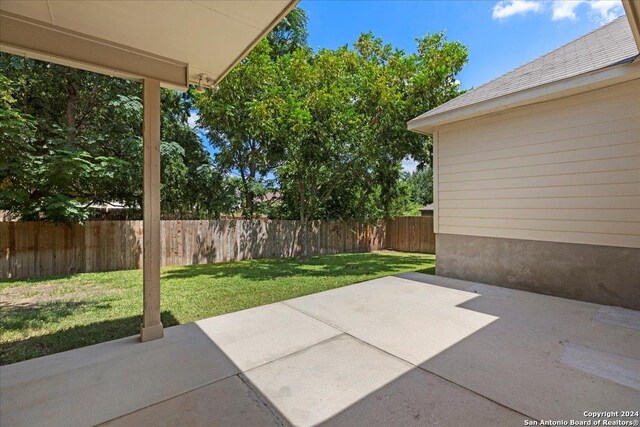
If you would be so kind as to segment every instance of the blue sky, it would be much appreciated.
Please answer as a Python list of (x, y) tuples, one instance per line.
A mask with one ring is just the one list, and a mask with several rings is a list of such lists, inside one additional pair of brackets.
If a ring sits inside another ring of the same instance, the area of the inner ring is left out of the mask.
[(571, 41), (624, 13), (620, 1), (539, 1), (535, 0), (493, 1), (401, 1), (366, 1), (301, 0), (300, 6), (308, 13), (309, 41), (313, 49), (324, 48), (333, 49), (356, 40), (360, 33), (371, 31), (385, 41), (408, 52), (415, 52), (415, 38), (425, 34), (445, 30), (449, 40), (459, 41), (469, 48), (469, 61), (458, 78), (463, 88), (477, 86)]

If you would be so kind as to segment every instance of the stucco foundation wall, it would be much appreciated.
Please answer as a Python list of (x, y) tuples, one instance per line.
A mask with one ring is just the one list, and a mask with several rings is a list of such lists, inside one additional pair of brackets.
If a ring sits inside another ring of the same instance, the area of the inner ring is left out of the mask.
[(436, 275), (473, 281), (556, 296), (640, 310), (640, 249), (567, 243), (449, 234), (438, 233), (436, 241), (437, 256)]

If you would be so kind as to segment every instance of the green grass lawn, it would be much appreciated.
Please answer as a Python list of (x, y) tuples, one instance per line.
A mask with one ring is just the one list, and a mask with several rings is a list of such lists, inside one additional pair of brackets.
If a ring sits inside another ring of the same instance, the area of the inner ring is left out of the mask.
[[(0, 280), (0, 360), (3, 365), (88, 345), (137, 334), (142, 320), (142, 270), (130, 270), (100, 273), (87, 273), (53, 277), (44, 277), (21, 280)], [(288, 299), (380, 277), (408, 271), (418, 271), (434, 274), (435, 259), (434, 255), (412, 254), (384, 251), (373, 253), (343, 254), (315, 257), (305, 262), (294, 258), (244, 261), (240, 262), (163, 268), (161, 278), (162, 306), (162, 321), (165, 327)]]

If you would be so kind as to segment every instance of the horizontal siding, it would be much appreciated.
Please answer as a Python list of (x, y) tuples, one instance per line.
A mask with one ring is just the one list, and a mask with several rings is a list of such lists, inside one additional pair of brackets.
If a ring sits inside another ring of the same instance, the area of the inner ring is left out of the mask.
[[(574, 173), (555, 175), (530, 176), (522, 177), (509, 177), (480, 180), (480, 179), (466, 181), (444, 182), (440, 184), (440, 190), (445, 191), (472, 190), (502, 189), (515, 188), (540, 187), (549, 187), (561, 185), (591, 185), (612, 184), (635, 183), (640, 182), (640, 170), (631, 170), (623, 170), (599, 172)], [(558, 176), (562, 177), (560, 182)]]
[(591, 221), (636, 222), (640, 216), (640, 209), (612, 209), (608, 208), (594, 209), (566, 209), (544, 208), (507, 208), (501, 209), (465, 208), (441, 208), (440, 212), (442, 216), (452, 218), (483, 218), (516, 219), (565, 220)]
[[(597, 123), (593, 121), (593, 117), (581, 117), (572, 122), (569, 118), (550, 117), (544, 125), (528, 123), (532, 119), (526, 116), (527, 123), (517, 123), (520, 133), (517, 140), (512, 139), (513, 129), (505, 128), (492, 132), (488, 130), (486, 126), (479, 126), (477, 130), (493, 134), (490, 138), (486, 135), (475, 139), (471, 134), (467, 136), (462, 136), (455, 132), (459, 145), (452, 148), (448, 148), (443, 151), (443, 159), (453, 156), (465, 154), (471, 154), (503, 148), (508, 148), (555, 141), (559, 141), (581, 137), (609, 134), (607, 128), (614, 128), (618, 131), (623, 131), (637, 129), (639, 125), (633, 118), (637, 116), (638, 107), (626, 106), (609, 110), (594, 112), (598, 117)], [(507, 146), (503, 145), (504, 140), (512, 142)], [(447, 137), (449, 131), (441, 132)], [(497, 124), (492, 126), (501, 126)]]
[(640, 209), (640, 197), (622, 197), (602, 197), (598, 198), (590, 197), (571, 197), (549, 198), (527, 198), (493, 199), (455, 200), (448, 200), (440, 201), (439, 206), (441, 209), (448, 208), (477, 208), (492, 209), (517, 208), (568, 209), (582, 209), (586, 210), (601, 209)]
[(569, 185), (528, 187), (522, 188), (510, 188), (479, 190), (462, 190), (441, 192), (439, 201), (450, 200), (500, 199), (527, 198), (555, 198), (578, 197), (597, 197), (620, 196), (640, 196), (640, 183), (626, 183), (624, 184)]
[(536, 165), (524, 167), (512, 167), (501, 169), (492, 169), (481, 171), (452, 173), (445, 175), (439, 175), (440, 182), (459, 182), (481, 180), (487, 180), (520, 177), (549, 176), (565, 176), (569, 174), (604, 172), (631, 171), (637, 171), (640, 163), (640, 156), (631, 156), (622, 158), (606, 159), (598, 159), (583, 161), (574, 161), (562, 163), (560, 168), (558, 164)]
[[(589, 116), (597, 116), (603, 122), (631, 117), (633, 114), (625, 114), (628, 109), (638, 108), (637, 100), (640, 95), (640, 85), (636, 82), (629, 82), (603, 89), (562, 99), (505, 111), (487, 116), (477, 120), (469, 120), (441, 127), (440, 132), (445, 134), (450, 131), (454, 131), (461, 145), (444, 147), (441, 154), (445, 156), (455, 152), (464, 152), (465, 147), (482, 149), (485, 143), (499, 140), (510, 135), (509, 130), (501, 126), (505, 117), (518, 121), (518, 125), (525, 128), (521, 136), (541, 134), (547, 131), (556, 131), (581, 125), (590, 125)], [(530, 115), (531, 108), (544, 109), (547, 115), (545, 123), (541, 126), (536, 117)], [(475, 131), (481, 131), (482, 135), (477, 135)], [(605, 91), (607, 96), (599, 95)]]
[(438, 133), (437, 191), (438, 199), (437, 219), (440, 233), (459, 234), (631, 247), (640, 247), (640, 101), (640, 80), (562, 99), (521, 108), (442, 127)]
[(617, 145), (583, 149), (570, 149), (559, 151), (540, 154), (515, 156), (508, 158), (498, 158), (490, 160), (484, 160), (467, 163), (440, 165), (440, 172), (441, 176), (451, 173), (457, 173), (475, 171), (483, 171), (497, 169), (532, 166), (537, 166), (549, 164), (559, 164), (593, 160), (609, 159), (636, 156), (640, 156), (640, 141), (636, 142), (630, 142)]
[[(628, 144), (634, 137), (640, 133), (640, 124), (633, 123), (632, 129), (615, 132), (608, 132), (602, 135), (596, 135), (590, 134), (583, 136), (576, 137), (573, 134), (569, 139), (546, 142), (538, 141), (520, 146), (512, 146), (504, 148), (446, 157), (440, 159), (440, 164), (444, 166), (474, 163), (499, 159), (510, 159), (527, 156), (555, 153), (579, 150)], [(611, 122), (614, 127), (616, 123)]]

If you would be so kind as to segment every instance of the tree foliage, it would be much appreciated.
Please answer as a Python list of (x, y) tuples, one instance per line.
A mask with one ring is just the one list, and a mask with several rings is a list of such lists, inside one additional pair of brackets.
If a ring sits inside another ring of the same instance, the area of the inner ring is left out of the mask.
[(192, 93), (196, 97), (195, 105), (199, 111), (199, 123), (216, 150), (216, 163), (223, 173), (236, 175), (239, 179), (238, 183), (241, 196), (241, 209), (244, 217), (253, 217), (266, 212), (265, 207), (259, 200), (265, 193), (275, 191), (276, 184), (273, 178), (273, 172), (278, 163), (282, 161), (282, 151), (273, 138), (277, 132), (273, 107), (278, 97), (282, 95), (282, 80), (278, 63), (278, 58), (300, 52), (309, 52), (307, 41), (307, 17), (303, 9), (295, 8), (274, 29), (265, 40), (261, 41), (248, 56), (226, 76), (215, 92), (207, 91), (202, 94)]
[[(424, 163), (429, 163), (431, 139), (406, 131), (406, 121), (423, 111), (455, 95), (459, 89), (454, 77), (467, 59), (466, 49), (458, 43), (445, 41), (443, 33), (418, 39), (418, 54), (406, 54), (370, 34), (363, 34), (354, 45), (354, 49), (322, 50), (315, 55), (303, 50), (281, 58), (277, 62), (281, 78), (281, 92), (274, 101), (275, 131), (274, 137), (275, 145), (282, 148), (285, 160), (275, 169), (287, 209), (297, 213), (305, 231), (310, 219), (343, 217), (370, 220), (396, 214), (402, 207), (397, 204), (405, 196), (399, 183), (402, 160), (408, 155)], [(428, 81), (432, 96), (421, 96), (422, 102), (418, 103), (415, 98), (417, 88), (424, 88)]]
[[(47, 220), (59, 222), (77, 222), (86, 220), (89, 215), (88, 207), (94, 204), (121, 203), (134, 209), (142, 206), (142, 121), (141, 84), (133, 82), (2, 53), (0, 64), (3, 74), (0, 80), (0, 128), (2, 140), (0, 147), (0, 209), (14, 213), (24, 220)], [(215, 214), (228, 208), (207, 194), (221, 194), (222, 178), (213, 168), (209, 157), (195, 133), (187, 124), (190, 104), (184, 95), (171, 91), (162, 91), (162, 207), (164, 212), (197, 210)]]
[(295, 8), (281, 21), (280, 21), (268, 35), (267, 40), (271, 48), (271, 55), (274, 59), (294, 52), (301, 49), (305, 50), (309, 49), (308, 43), (307, 16), (305, 11), (299, 8)]
[(216, 165), (222, 173), (238, 176), (242, 213), (245, 217), (253, 217), (260, 213), (256, 198), (273, 186), (268, 176), (278, 162), (273, 145), (273, 118), (269, 105), (275, 96), (273, 92), (277, 87), (277, 76), (275, 67), (271, 57), (272, 50), (268, 41), (262, 41), (246, 59), (227, 76), (216, 92), (208, 91), (202, 94), (196, 94), (195, 106), (199, 109), (199, 123), (216, 151)]
[(411, 201), (423, 206), (433, 203), (433, 171), (431, 167), (424, 167), (426, 168), (421, 168), (411, 173), (405, 173), (402, 180), (407, 184)]
[[(405, 122), (461, 93), (455, 77), (467, 60), (467, 48), (437, 32), (417, 39), (416, 53), (400, 51), (370, 33), (361, 35), (352, 46), (314, 51), (307, 44), (306, 14), (295, 8), (219, 85), (218, 91), (162, 92), (161, 162), (162, 166), (162, 212), (209, 218), (239, 209), (245, 217), (269, 216), (300, 219), (306, 229), (312, 219), (343, 219), (369, 221), (400, 214), (415, 206), (431, 202), (431, 138), (407, 131)], [(142, 123), (141, 86), (137, 83), (2, 54), (0, 61), (3, 72), (0, 84), (0, 210), (9, 210), (25, 218), (70, 222), (86, 220), (89, 204), (119, 202), (135, 208), (142, 205)], [(407, 156), (419, 161), (420, 171), (403, 175), (401, 163)], [(205, 142), (189, 124), (189, 116), (197, 109), (198, 125), (206, 137)]]
[(268, 191), (278, 191), (282, 202), (278, 209), (268, 211), (273, 215), (305, 221), (316, 218), (340, 218), (371, 220), (404, 212), (408, 192), (406, 183), (401, 183), (401, 161), (409, 155), (423, 166), (431, 162), (431, 138), (406, 131), (406, 121), (458, 95), (459, 87), (455, 78), (467, 59), (467, 50), (461, 43), (447, 41), (443, 33), (432, 34), (417, 39), (417, 52), (410, 54), (395, 48), (369, 33), (361, 36), (351, 48), (345, 46), (339, 49), (314, 52), (306, 46), (306, 18), (301, 10), (299, 15), (292, 14), (282, 24), (286, 29), (277, 29), (222, 81), (218, 91), (199, 95), (195, 103), (200, 112), (200, 123), (218, 151), (215, 161), (225, 172), (238, 175), (242, 200), (242, 214), (251, 217), (266, 213), (258, 197)]

